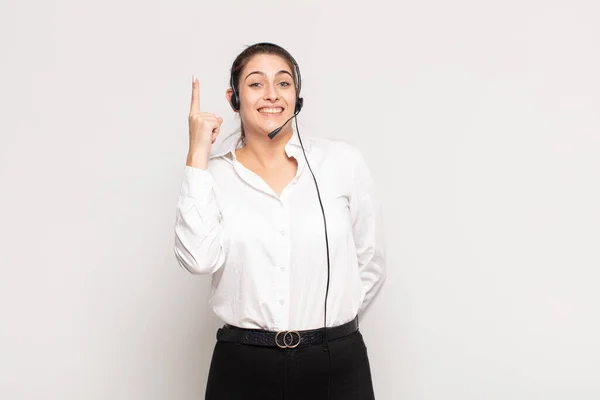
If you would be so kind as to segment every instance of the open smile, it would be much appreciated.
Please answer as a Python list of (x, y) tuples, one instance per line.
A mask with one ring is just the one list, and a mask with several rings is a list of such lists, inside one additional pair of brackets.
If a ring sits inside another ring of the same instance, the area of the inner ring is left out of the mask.
[(258, 112), (265, 116), (269, 117), (272, 116), (278, 116), (282, 114), (284, 109), (280, 107), (263, 107), (258, 109)]

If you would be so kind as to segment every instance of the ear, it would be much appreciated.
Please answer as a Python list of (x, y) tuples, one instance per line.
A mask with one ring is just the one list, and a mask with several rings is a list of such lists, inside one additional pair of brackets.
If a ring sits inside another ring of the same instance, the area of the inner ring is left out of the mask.
[(226, 97), (227, 101), (230, 105), (230, 106), (234, 112), (239, 112), (233, 108), (231, 104), (231, 98), (233, 91), (231, 88), (228, 88), (226, 91)]

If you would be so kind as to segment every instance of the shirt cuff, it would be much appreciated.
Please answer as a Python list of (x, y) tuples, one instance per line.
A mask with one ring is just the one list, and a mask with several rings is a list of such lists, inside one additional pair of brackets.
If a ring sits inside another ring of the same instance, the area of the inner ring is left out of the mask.
[(183, 180), (180, 194), (183, 196), (189, 197), (200, 200), (208, 200), (213, 188), (213, 178), (208, 170), (187, 166), (185, 166)]

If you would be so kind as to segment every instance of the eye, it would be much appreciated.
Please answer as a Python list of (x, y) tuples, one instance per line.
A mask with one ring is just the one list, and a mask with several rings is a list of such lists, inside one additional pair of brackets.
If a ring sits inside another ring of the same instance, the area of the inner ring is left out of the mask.
[(291, 84), (289, 82), (285, 81), (284, 81), (279, 84), (285, 87), (289, 87)]
[(251, 84), (250, 83), (249, 87), (257, 87), (261, 84), (257, 82), (256, 82)]

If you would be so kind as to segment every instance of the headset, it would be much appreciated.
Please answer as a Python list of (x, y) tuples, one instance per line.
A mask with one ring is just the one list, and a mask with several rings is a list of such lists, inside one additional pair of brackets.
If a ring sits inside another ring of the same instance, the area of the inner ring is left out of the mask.
[[(327, 278), (326, 291), (324, 305), (324, 316), (323, 331), (325, 339), (324, 342), (324, 350), (328, 355), (329, 366), (328, 389), (328, 399), (330, 396), (331, 370), (331, 355), (329, 350), (329, 346), (326, 326), (327, 320), (327, 301), (329, 289), (330, 277), (330, 262), (329, 245), (326, 219), (323, 205), (319, 189), (316, 178), (309, 163), (301, 138), (296, 116), (301, 111), (303, 104), (303, 98), (300, 97), (301, 83), (301, 78), (299, 66), (293, 57), (282, 47), (272, 43), (266, 42), (261, 42), (248, 47), (249, 48), (264, 46), (269, 46), (277, 48), (289, 57), (293, 63), (296, 71), (297, 82), (296, 99), (294, 115), (287, 120), (283, 125), (273, 131), (268, 135), (271, 140), (276, 134), (280, 132), (283, 127), (293, 118), (295, 118), (295, 125), (303, 152), (305, 160), (314, 180), (319, 202), (321, 207), (323, 218), (325, 233), (325, 239), (327, 255)], [(232, 108), (236, 111), (240, 111), (240, 97), (233, 78), (233, 68), (231, 69), (230, 83), (232, 90), (231, 103)]]
[[(301, 76), (299, 66), (293, 57), (286, 50), (279, 46), (272, 43), (264, 42), (258, 43), (247, 48), (251, 48), (263, 46), (271, 46), (279, 49), (283, 51), (291, 60), (294, 65), (296, 73), (296, 100), (295, 105), (294, 116), (298, 114), (301, 110), (303, 105), (303, 98), (300, 97), (301, 85)], [(233, 70), (232, 68), (230, 79), (230, 85), (232, 89), (231, 104), (232, 108), (236, 111), (240, 111), (240, 97), (238, 93), (237, 86), (234, 81), (233, 74)]]

